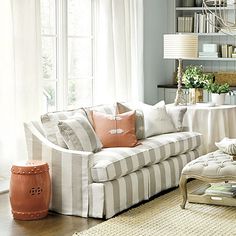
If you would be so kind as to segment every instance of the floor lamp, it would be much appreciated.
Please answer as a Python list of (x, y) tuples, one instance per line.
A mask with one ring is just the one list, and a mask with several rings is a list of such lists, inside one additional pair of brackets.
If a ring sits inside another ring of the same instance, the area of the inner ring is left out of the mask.
[(198, 37), (195, 35), (170, 34), (165, 34), (167, 35), (164, 35), (164, 58), (167, 59), (178, 59), (179, 64), (178, 65), (178, 71), (177, 75), (178, 79), (178, 87), (174, 104), (177, 105), (185, 105), (186, 103), (183, 92), (182, 87), (182, 61), (183, 59), (187, 59), (196, 58), (198, 53)]

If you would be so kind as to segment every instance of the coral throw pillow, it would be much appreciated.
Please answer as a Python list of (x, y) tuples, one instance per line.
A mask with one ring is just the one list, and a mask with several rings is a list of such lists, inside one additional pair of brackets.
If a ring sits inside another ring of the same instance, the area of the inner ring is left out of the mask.
[(103, 145), (103, 147), (132, 147), (137, 145), (138, 143), (135, 133), (135, 111), (132, 111), (117, 115), (110, 115), (99, 112), (93, 111), (92, 113), (94, 128), (95, 131)]

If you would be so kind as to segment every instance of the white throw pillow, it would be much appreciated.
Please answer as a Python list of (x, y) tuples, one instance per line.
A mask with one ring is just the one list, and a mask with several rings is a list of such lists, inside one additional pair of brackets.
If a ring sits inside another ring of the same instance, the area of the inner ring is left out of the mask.
[(183, 119), (185, 114), (187, 110), (187, 108), (185, 107), (171, 105), (167, 105), (166, 107), (167, 113), (171, 118), (175, 126), (178, 131), (182, 131), (183, 129)]
[(82, 116), (77, 116), (74, 118), (69, 119), (61, 121), (59, 121), (58, 126), (58, 127), (63, 138), (65, 142), (70, 150), (76, 150), (81, 151), (96, 152), (102, 149), (102, 144), (99, 139), (88, 120), (85, 117), (81, 115)]
[(166, 133), (177, 132), (177, 130), (174, 125), (171, 118), (170, 117), (167, 113), (164, 101), (162, 101), (153, 106), (145, 104), (142, 104), (142, 108), (144, 115), (145, 138), (155, 135), (162, 134)]
[(232, 155), (236, 155), (236, 139), (230, 139), (226, 137), (227, 138), (222, 139), (220, 142), (216, 142), (215, 144), (219, 149), (225, 153)]

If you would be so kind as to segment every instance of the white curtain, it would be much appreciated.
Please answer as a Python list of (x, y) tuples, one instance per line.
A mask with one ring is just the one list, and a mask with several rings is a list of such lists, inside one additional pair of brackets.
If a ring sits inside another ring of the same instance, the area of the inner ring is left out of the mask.
[(41, 77), (40, 72), (41, 68), (40, 63), (40, 23), (39, 0), (1, 0), (0, 7), (0, 27), (1, 31), (0, 44), (0, 105), (0, 166), (0, 176), (10, 176), (10, 167), (13, 162), (18, 160), (27, 159), (26, 147), (23, 127), (23, 123), (38, 118), (41, 113)]
[(143, 77), (143, 0), (97, 0), (95, 7), (95, 71), (94, 94), (94, 102), (98, 104), (118, 101), (127, 101), (136, 100), (143, 101), (144, 86)]

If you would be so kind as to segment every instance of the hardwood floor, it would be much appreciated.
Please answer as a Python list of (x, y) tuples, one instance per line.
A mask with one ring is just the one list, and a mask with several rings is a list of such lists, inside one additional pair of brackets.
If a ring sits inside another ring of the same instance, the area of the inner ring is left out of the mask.
[[(5, 194), (0, 194), (0, 236), (68, 236), (72, 236), (73, 233), (77, 231), (77, 232), (85, 230), (94, 226), (104, 221), (105, 220), (90, 218), (85, 218), (73, 216), (66, 216), (58, 214), (51, 212), (49, 214), (46, 218), (40, 220), (30, 221), (24, 221), (14, 220), (12, 216), (8, 193), (3, 193)], [(134, 208), (146, 202), (154, 199), (175, 189), (176, 187), (169, 189), (165, 190), (150, 198), (149, 200), (141, 202), (130, 208)], [(117, 215), (121, 214), (129, 209), (117, 214)], [(188, 182), (192, 180), (189, 178)]]
[(50, 212), (48, 216), (44, 219), (32, 221), (24, 221), (14, 220), (12, 216), (8, 193), (3, 193), (5, 194), (0, 194), (0, 236), (64, 236), (71, 235), (76, 231), (82, 231), (87, 229), (97, 224), (102, 222), (104, 220), (89, 218), (84, 218), (72, 216), (66, 216)]

